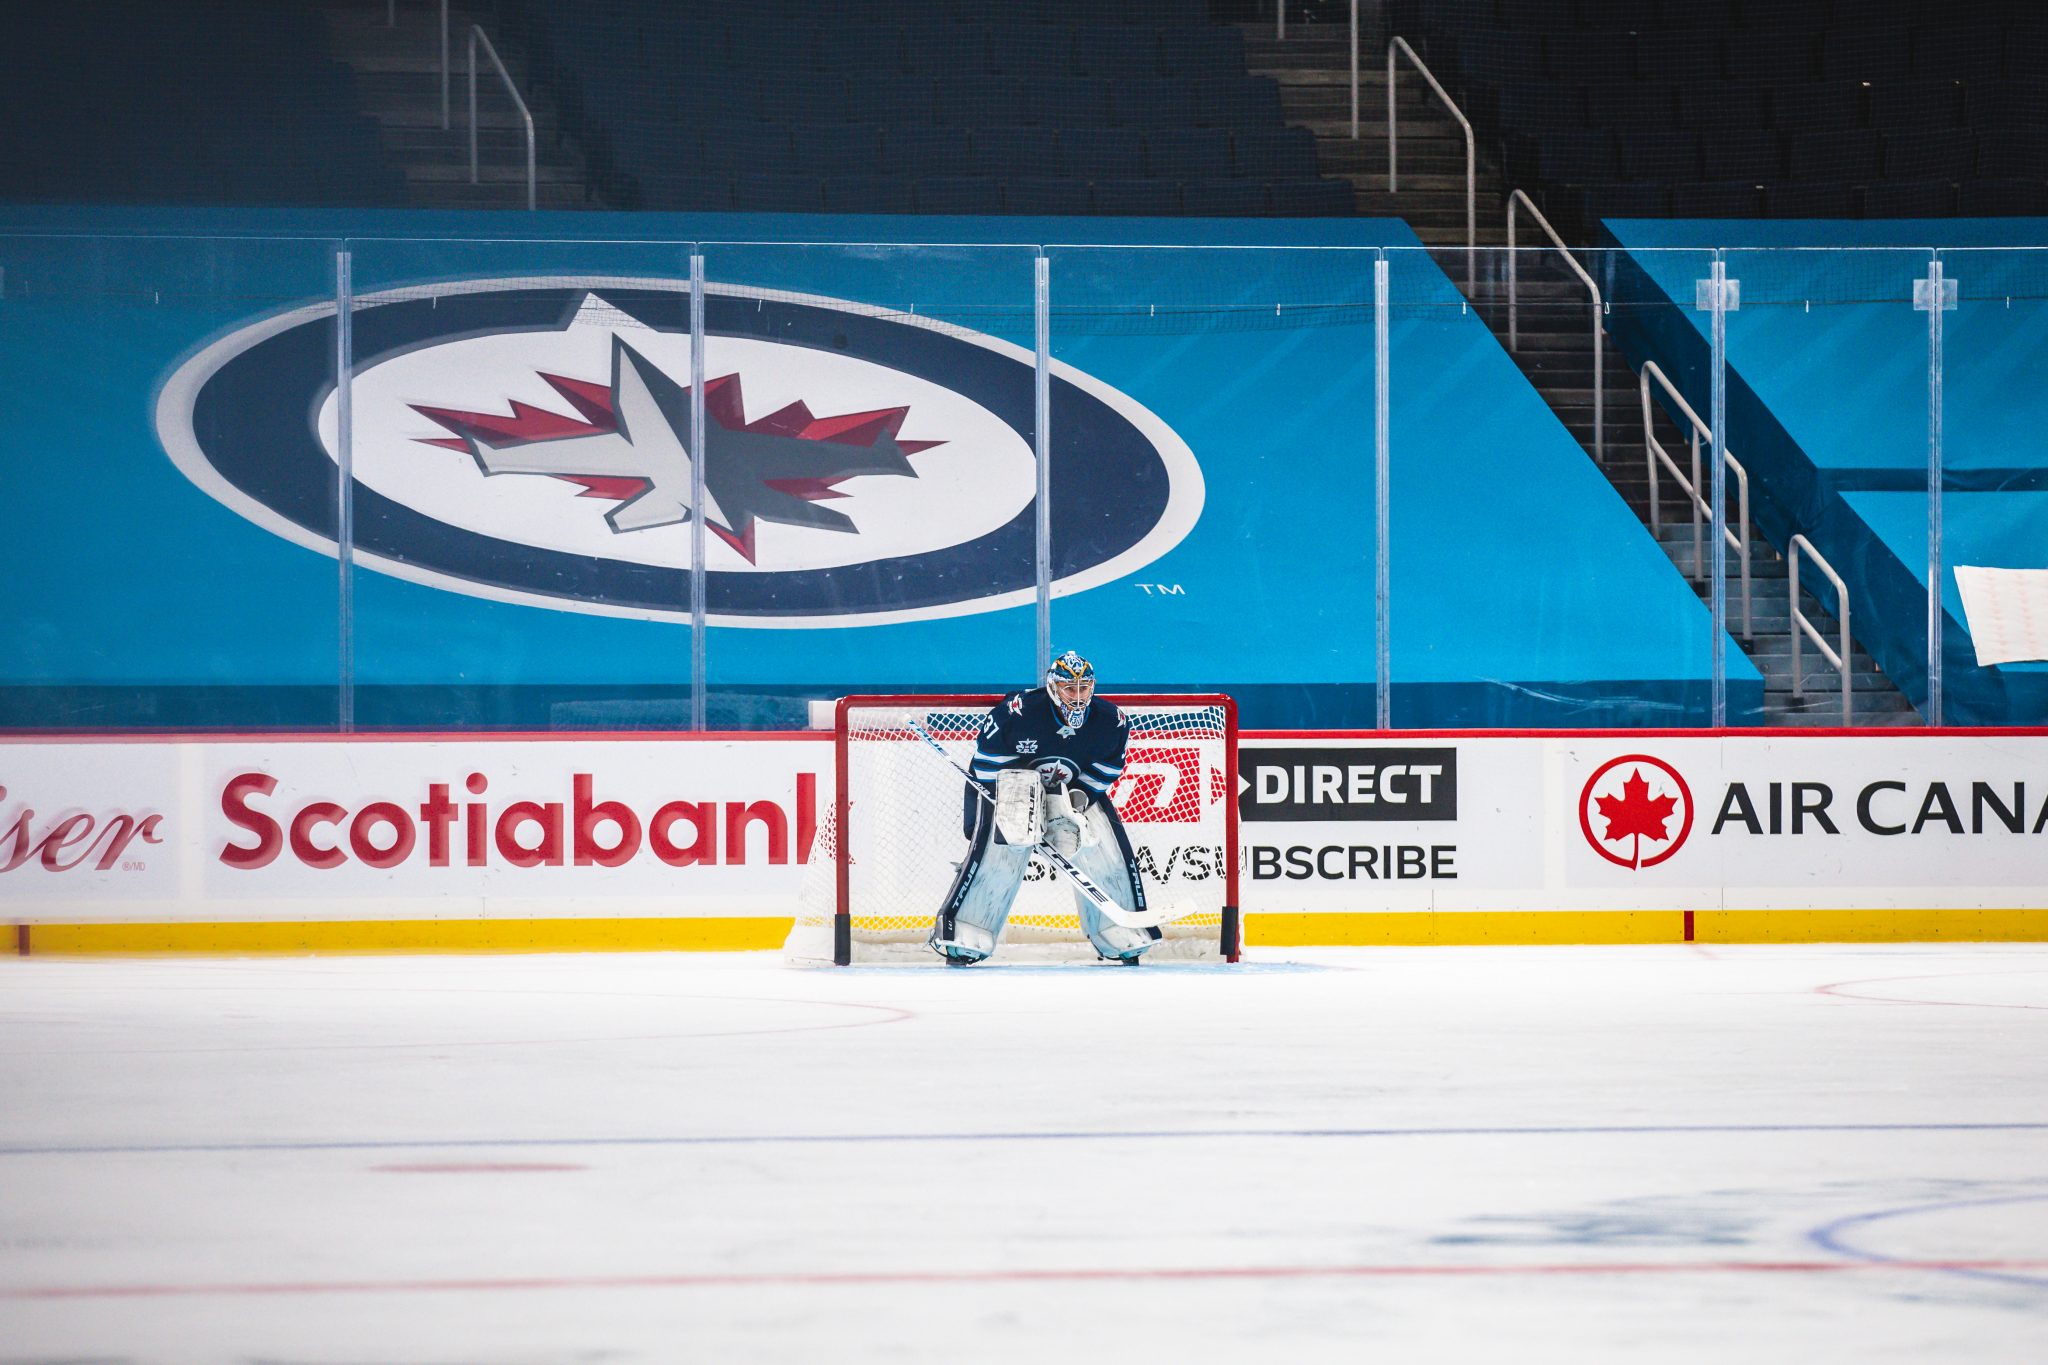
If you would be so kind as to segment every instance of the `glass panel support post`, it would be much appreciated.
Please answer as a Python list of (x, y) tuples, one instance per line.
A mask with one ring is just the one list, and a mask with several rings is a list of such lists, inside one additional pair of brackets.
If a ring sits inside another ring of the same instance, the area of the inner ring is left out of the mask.
[(1034, 259), (1034, 319), (1035, 341), (1034, 382), (1034, 424), (1036, 479), (1035, 516), (1035, 667), (1031, 677), (1041, 676), (1051, 665), (1051, 596), (1050, 433), (1049, 428), (1050, 364), (1049, 260), (1041, 249)]
[(690, 444), (691, 454), (689, 606), (690, 610), (690, 728), (696, 732), (706, 728), (707, 694), (706, 685), (707, 629), (705, 508), (707, 504), (704, 455), (706, 439), (705, 382), (705, 262), (701, 250), (692, 250), (689, 259), (690, 372)]
[(337, 250), (335, 259), (336, 479), (337, 606), (337, 728), (344, 734), (354, 730), (353, 583), (353, 332), (352, 252), (345, 246)]
[(1374, 665), (1376, 729), (1391, 730), (1390, 531), (1389, 308), (1389, 263), (1383, 255), (1374, 261), (1374, 474), (1375, 524)]
[(1927, 560), (1926, 648), (1927, 652), (1927, 724), (1937, 727), (1944, 723), (1943, 681), (1944, 577), (1943, 512), (1944, 456), (1944, 353), (1943, 314), (1957, 308), (1958, 282), (1944, 277), (1944, 264), (1937, 254), (1930, 262), (1926, 278), (1914, 282), (1914, 308), (1928, 313)]
[(1707, 280), (1698, 281), (1696, 307), (1710, 313), (1710, 425), (1712, 440), (1710, 483), (1710, 595), (1711, 725), (1718, 730), (1727, 726), (1726, 479), (1727, 445), (1726, 416), (1726, 314), (1739, 307), (1739, 282), (1727, 278), (1725, 261), (1718, 250)]

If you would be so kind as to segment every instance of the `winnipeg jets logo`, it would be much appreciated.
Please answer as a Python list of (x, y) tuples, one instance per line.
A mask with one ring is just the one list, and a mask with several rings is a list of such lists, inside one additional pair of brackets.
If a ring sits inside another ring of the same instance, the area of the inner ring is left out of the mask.
[[(414, 409), (455, 434), (454, 438), (426, 438), (427, 444), (467, 451), (486, 475), (519, 474), (552, 476), (582, 485), (593, 497), (619, 500), (605, 518), (617, 534), (688, 522), (692, 516), (691, 393), (617, 335), (613, 337), (609, 386), (541, 374), (579, 416), (573, 418), (514, 401), (507, 417), (414, 404)], [(751, 563), (756, 561), (756, 521), (856, 532), (852, 517), (817, 504), (844, 496), (836, 485), (860, 474), (917, 477), (907, 457), (941, 442), (897, 440), (907, 410), (901, 407), (827, 418), (815, 417), (802, 401), (750, 423), (746, 421), (740, 376), (732, 373), (706, 382), (703, 476), (706, 525)]]
[(1021, 715), (1024, 709), (1024, 694), (1016, 694), (1009, 699), (1008, 708), (1012, 714)]
[(1039, 747), (1037, 739), (1018, 739), (1015, 748), (1015, 752), (1020, 755), (1026, 755), (1035, 754)]
[[(700, 565), (704, 619), (715, 626), (790, 629), (919, 621), (1013, 608), (1037, 600), (1032, 543), (1040, 487), (1032, 415), (1035, 356), (1011, 341), (905, 311), (898, 297), (862, 297), (877, 284), (849, 258), (841, 297), (793, 292), (790, 281), (707, 285), (697, 332), (686, 282), (664, 277), (519, 274), (403, 285), (355, 296), (348, 402), (334, 384), (334, 302), (311, 302), (245, 323), (199, 349), (166, 379), (156, 398), (157, 430), (172, 461), (208, 496), (303, 551), (347, 554), (356, 567), (459, 594), (536, 607), (656, 621), (691, 620)], [(1157, 415), (1100, 379), (1056, 360), (1047, 379), (1056, 410), (1049, 504), (1063, 570), (1052, 591), (1066, 596), (1120, 580), (1173, 549), (1194, 526), (1205, 498), (1201, 473), (1187, 444)], [(458, 621), (462, 606), (444, 601), (424, 608), (439, 626)], [(703, 430), (692, 435), (691, 400), (701, 400)], [(349, 502), (336, 498), (337, 470), (347, 470)], [(525, 248), (508, 242), (497, 255), (516, 261)]]
[(1064, 738), (1069, 738), (1073, 736), (1077, 733), (1076, 727), (1069, 725), (1062, 725), (1056, 732), (1059, 737)]

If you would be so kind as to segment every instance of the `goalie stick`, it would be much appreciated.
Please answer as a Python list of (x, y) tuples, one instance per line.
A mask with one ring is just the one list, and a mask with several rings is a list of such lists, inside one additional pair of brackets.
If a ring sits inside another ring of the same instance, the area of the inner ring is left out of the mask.
[[(1135, 912), (1125, 909), (1066, 857), (1042, 840), (1033, 846), (1033, 850), (1066, 875), (1096, 907), (1105, 918), (1123, 927), (1138, 929), (1159, 927), (1193, 914), (1198, 907), (1186, 901), (1175, 902), (1164, 909)], [(983, 786), (958, 762), (915, 720), (906, 717), (904, 723), (963, 777), (982, 800), (993, 808), (994, 800)]]

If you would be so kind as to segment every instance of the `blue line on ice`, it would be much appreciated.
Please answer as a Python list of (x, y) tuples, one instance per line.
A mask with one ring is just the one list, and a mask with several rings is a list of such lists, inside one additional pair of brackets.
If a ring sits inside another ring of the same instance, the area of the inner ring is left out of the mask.
[[(1864, 1212), (1843, 1217), (1811, 1230), (1808, 1239), (1824, 1250), (1867, 1263), (1886, 1264), (1923, 1259), (1912, 1254), (1895, 1256), (1859, 1247), (1847, 1241), (1844, 1235), (1849, 1230), (1909, 1216), (1950, 1212), (1959, 1210), (2048, 1201), (2048, 1193), (1920, 1204)], [(2042, 1277), (1988, 1270), (1957, 1267), (1934, 1267), (1945, 1273), (2037, 1288), (2048, 1285)]]
[[(0, 1157), (91, 1155), (459, 1149), (727, 1146), (786, 1144), (938, 1144), (1245, 1139), (1334, 1139), (1634, 1135), (1718, 1135), (1807, 1133), (1990, 1132), (2048, 1131), (2048, 1121), (1964, 1123), (1833, 1123), (1391, 1128), (1205, 1129), (1111, 1131), (980, 1132), (682, 1135), (548, 1138), (258, 1141), (209, 1143), (0, 1145)], [(1870, 1219), (1909, 1211), (1894, 1210), (1856, 1217)], [(1856, 1220), (1850, 1219), (1816, 1231), (1813, 1237)]]

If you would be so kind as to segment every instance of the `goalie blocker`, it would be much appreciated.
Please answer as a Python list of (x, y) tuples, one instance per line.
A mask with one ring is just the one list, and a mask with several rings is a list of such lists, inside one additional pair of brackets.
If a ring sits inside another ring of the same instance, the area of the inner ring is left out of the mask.
[[(835, 707), (836, 799), (813, 852), (785, 955), (805, 961), (934, 961), (925, 941), (970, 849), (971, 825), (962, 829), (962, 770), (973, 758), (984, 718), (1005, 697), (993, 695), (848, 696)], [(1130, 730), (1124, 774), (1104, 796), (1121, 816), (1142, 881), (1142, 897), (1173, 911), (1150, 957), (1237, 961), (1239, 952), (1236, 720), (1233, 699), (1215, 694), (1127, 694), (1103, 698), (1123, 711)], [(1047, 839), (1032, 856), (1001, 937), (1005, 957), (1093, 959), (1101, 948), (1085, 934), (1071, 877), (1054, 869), (1069, 832), (1044, 819), (1045, 809), (1013, 799), (1011, 818), (1033, 822), (1016, 831)]]

